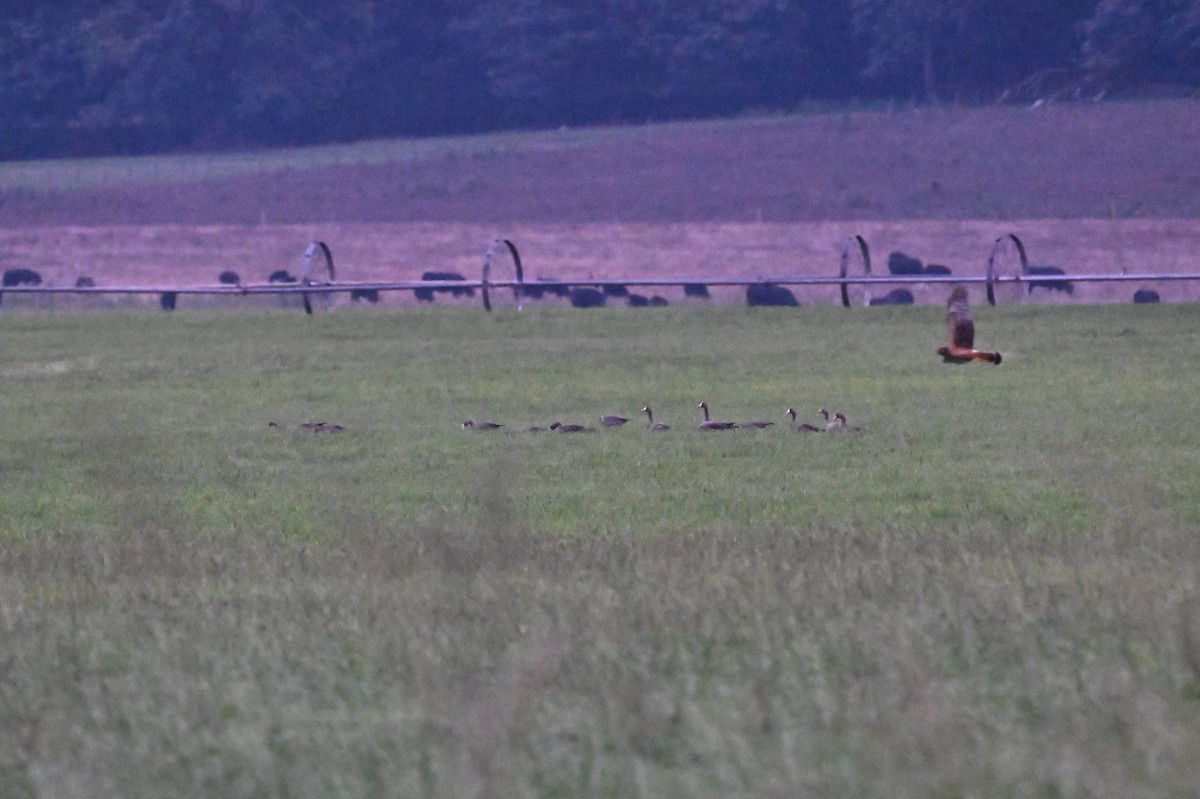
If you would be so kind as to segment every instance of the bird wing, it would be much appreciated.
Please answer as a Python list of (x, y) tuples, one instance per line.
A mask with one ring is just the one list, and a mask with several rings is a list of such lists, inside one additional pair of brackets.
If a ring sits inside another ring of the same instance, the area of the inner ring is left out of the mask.
[(948, 320), (951, 345), (959, 348), (970, 349), (974, 348), (974, 327), (971, 315), (967, 292), (964, 287), (960, 286), (953, 290), (947, 302), (948, 312)]

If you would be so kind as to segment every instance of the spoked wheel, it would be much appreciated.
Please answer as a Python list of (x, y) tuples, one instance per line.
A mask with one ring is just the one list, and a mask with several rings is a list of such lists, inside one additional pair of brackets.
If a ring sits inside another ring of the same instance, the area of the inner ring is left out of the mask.
[[(839, 277), (843, 278), (863, 276), (870, 277), (871, 269), (869, 248), (864, 238), (859, 234), (846, 239), (841, 255)], [(842, 303), (845, 308), (854, 305), (870, 305), (870, 287), (861, 283), (851, 283), (844, 280), (840, 285)]]
[(512, 289), (513, 300), (518, 311), (522, 309), (522, 297), (523, 269), (518, 249), (512, 241), (507, 239), (499, 239), (492, 242), (487, 248), (481, 274), (481, 292), (484, 311), (492, 311), (492, 302), (490, 286), (492, 261), (499, 246), (502, 244), (512, 258), (514, 279), (516, 283)]
[[(323, 241), (313, 241), (305, 251), (303, 271), (301, 281), (303, 286), (329, 285), (333, 283), (335, 279), (334, 263), (330, 249)], [(309, 292), (303, 292), (302, 296), (305, 313), (311, 315), (313, 312)], [(329, 294), (321, 292), (325, 295), (321, 301), (326, 308), (329, 304)]]
[(1005, 234), (995, 240), (987, 265), (987, 300), (992, 305), (1011, 305), (1020, 304), (1026, 291), (1026, 287), (1021, 281), (1029, 268), (1024, 245), (1015, 234)]

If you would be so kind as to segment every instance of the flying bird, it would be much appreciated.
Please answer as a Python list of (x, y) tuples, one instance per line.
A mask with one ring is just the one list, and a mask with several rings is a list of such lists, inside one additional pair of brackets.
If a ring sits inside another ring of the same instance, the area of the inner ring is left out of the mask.
[(937, 351), (947, 363), (967, 363), (973, 360), (985, 361), (998, 365), (1002, 360), (1001, 353), (976, 350), (974, 346), (974, 326), (970, 310), (967, 291), (963, 286), (957, 286), (951, 293), (947, 301), (950, 339), (949, 346), (940, 347)]

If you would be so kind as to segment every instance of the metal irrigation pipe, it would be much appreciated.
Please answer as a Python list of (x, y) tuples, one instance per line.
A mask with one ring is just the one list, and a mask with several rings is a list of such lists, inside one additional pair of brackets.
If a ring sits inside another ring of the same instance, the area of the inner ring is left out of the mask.
[(398, 290), (471, 288), (531, 288), (629, 286), (649, 287), (700, 284), (715, 286), (732, 286), (765, 284), (788, 285), (881, 285), (935, 283), (976, 283), (1032, 284), (1044, 282), (1104, 282), (1200, 280), (1200, 273), (1133, 273), (1129, 274), (1079, 274), (975, 276), (915, 275), (844, 277), (775, 276), (771, 277), (710, 277), (549, 280), (520, 281), (516, 280), (382, 281), (342, 282), (303, 284), (261, 284), (177, 286), (97, 286), (79, 287), (31, 286), (25, 285), (0, 288), (0, 293), (57, 294), (154, 294), (158, 293), (234, 295), (309, 293), (336, 293), (367, 289), (383, 291)]

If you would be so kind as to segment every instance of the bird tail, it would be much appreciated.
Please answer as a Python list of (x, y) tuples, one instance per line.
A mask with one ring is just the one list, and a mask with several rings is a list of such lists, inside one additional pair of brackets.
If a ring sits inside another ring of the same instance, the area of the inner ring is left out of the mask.
[(976, 351), (973, 355), (974, 358), (998, 365), (1002, 362), (1002, 358), (1001, 353), (997, 352)]

